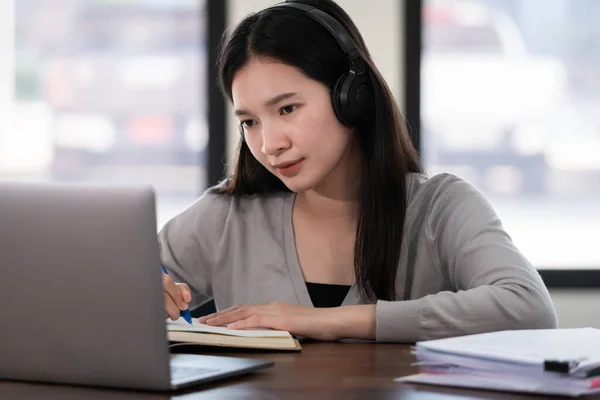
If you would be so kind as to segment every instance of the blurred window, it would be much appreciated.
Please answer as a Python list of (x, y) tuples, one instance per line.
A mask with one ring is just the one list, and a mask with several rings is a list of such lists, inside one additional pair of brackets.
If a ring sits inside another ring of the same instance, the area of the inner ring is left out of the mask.
[(600, 73), (600, 2), (593, 0), (479, 0), (425, 0), (423, 12), (424, 24), (421, 75), (421, 109), (423, 156), (429, 173), (454, 172), (476, 185), (491, 201), (519, 249), (539, 268), (600, 268), (600, 254), (597, 250), (597, 231), (600, 226)]
[(157, 189), (159, 227), (199, 195), (205, 186), (206, 149), (208, 140), (206, 106), (206, 27), (205, 0), (13, 0), (14, 44), (11, 49), (14, 60), (14, 95), (8, 106), (12, 109), (11, 128), (0, 131), (0, 178), (85, 182), (90, 181), (121, 183), (150, 183)]

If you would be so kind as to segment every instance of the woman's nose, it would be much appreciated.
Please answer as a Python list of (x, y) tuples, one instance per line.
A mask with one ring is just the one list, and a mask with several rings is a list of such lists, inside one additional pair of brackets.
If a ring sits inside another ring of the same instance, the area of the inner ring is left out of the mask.
[(275, 124), (268, 124), (270, 125), (263, 124), (262, 135), (263, 141), (261, 151), (265, 154), (270, 156), (279, 155), (283, 151), (290, 147), (290, 141), (282, 126)]

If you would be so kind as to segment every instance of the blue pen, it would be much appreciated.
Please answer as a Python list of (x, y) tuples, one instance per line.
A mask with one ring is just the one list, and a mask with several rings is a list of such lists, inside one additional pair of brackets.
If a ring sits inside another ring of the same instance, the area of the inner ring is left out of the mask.
[[(181, 310), (180, 313), (181, 317), (190, 324), (192, 324), (192, 319), (191, 314), (189, 309), (185, 309), (187, 310)], [(169, 275), (166, 269), (161, 264), (161, 269), (164, 274)]]

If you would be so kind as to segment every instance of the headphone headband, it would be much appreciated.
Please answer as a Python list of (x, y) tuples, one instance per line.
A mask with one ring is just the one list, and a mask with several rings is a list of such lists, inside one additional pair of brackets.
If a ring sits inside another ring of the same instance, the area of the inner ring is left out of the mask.
[(284, 1), (286, 2), (276, 4), (272, 7), (291, 7), (302, 11), (314, 20), (320, 23), (323, 27), (327, 29), (336, 40), (349, 61), (351, 68), (358, 68), (362, 71), (355, 71), (358, 73), (362, 73), (364, 68), (361, 56), (355, 43), (344, 27), (334, 18), (321, 10), (307, 4), (291, 1)]
[(332, 107), (339, 121), (349, 127), (355, 127), (369, 118), (373, 111), (372, 92), (369, 75), (363, 59), (359, 50), (351, 36), (344, 26), (333, 17), (325, 12), (313, 6), (298, 1), (288, 0), (267, 8), (269, 9), (283, 7), (292, 8), (300, 11), (321, 25), (333, 36), (343, 52), (348, 63), (348, 71), (343, 74), (339, 78), (331, 90)]

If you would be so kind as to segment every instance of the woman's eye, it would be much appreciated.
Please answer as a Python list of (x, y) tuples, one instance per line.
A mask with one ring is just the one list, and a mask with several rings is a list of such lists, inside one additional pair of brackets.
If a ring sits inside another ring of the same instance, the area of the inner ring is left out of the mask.
[(292, 113), (296, 108), (297, 110), (298, 105), (294, 104), (286, 106), (285, 106), (280, 109), (280, 114), (283, 115)]
[(248, 128), (252, 127), (255, 123), (255, 121), (253, 120), (243, 120), (245, 121), (241, 121), (241, 123), (242, 127), (247, 128)]

